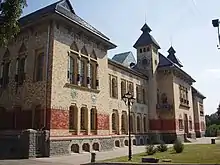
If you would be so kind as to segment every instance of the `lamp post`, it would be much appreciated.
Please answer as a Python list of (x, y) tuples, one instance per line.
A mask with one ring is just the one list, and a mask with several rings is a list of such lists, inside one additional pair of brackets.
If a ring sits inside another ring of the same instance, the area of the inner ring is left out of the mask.
[(220, 49), (220, 45), (219, 47), (220, 41), (220, 37), (219, 24), (219, 22), (220, 24), (219, 19), (215, 19), (211, 21), (213, 22), (212, 23), (213, 27), (218, 28), (218, 46), (217, 44), (218, 49)]
[(135, 99), (131, 93), (129, 92), (125, 94), (122, 98), (125, 103), (128, 107), (129, 124), (128, 126), (129, 128), (128, 132), (129, 136), (129, 139), (128, 150), (129, 148), (128, 153), (128, 160), (130, 161), (132, 159), (132, 155), (131, 142), (131, 117), (130, 113), (131, 107), (135, 100)]

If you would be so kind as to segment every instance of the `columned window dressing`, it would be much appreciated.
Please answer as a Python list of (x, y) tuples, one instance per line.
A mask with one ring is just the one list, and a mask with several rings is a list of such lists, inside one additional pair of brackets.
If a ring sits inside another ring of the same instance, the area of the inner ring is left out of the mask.
[(11, 62), (9, 58), (10, 58), (10, 54), (9, 49), (6, 49), (6, 51), (3, 57), (3, 60), (1, 64), (0, 77), (0, 87), (6, 88), (9, 82), (10, 70), (10, 68)]
[(68, 58), (68, 67), (67, 78), (70, 84), (78, 85), (84, 87), (92, 88), (93, 89), (97, 89), (99, 85), (97, 76), (98, 74), (98, 72), (97, 67), (98, 69), (97, 57), (94, 50), (90, 53), (89, 53), (84, 45), (80, 51), (76, 43), (74, 42), (70, 47), (70, 52)]

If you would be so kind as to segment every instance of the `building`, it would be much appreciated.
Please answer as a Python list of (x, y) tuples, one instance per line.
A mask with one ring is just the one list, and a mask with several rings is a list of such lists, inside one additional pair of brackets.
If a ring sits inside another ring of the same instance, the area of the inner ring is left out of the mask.
[(137, 51), (137, 62), (131, 52), (114, 55), (113, 59), (108, 58), (107, 51), (116, 47), (107, 37), (78, 16), (77, 16), (68, 0), (62, 0), (28, 15), (20, 19), (21, 31), (17, 38), (9, 44), (7, 48), (1, 48), (0, 53), (1, 66), (0, 97), (0, 126), (2, 130), (45, 129), (50, 131), (50, 155), (57, 155), (94, 150), (103, 151), (128, 145), (128, 108), (122, 100), (122, 96), (129, 91), (133, 94), (136, 100), (131, 109), (131, 127), (133, 145), (142, 145), (160, 140), (167, 142), (172, 142), (178, 137), (184, 139), (204, 136), (205, 124), (203, 105), (204, 96), (191, 86), (196, 81), (182, 69), (182, 65), (177, 58), (173, 46), (169, 49), (167, 58), (159, 52), (160, 46), (150, 33), (150, 28), (146, 23), (142, 28), (142, 34), (134, 45)]

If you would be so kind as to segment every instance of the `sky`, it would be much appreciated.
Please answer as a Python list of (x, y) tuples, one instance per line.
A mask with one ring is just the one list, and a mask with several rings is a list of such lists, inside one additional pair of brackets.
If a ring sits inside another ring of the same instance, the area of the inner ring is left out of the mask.
[[(108, 52), (108, 56), (111, 58), (114, 54), (131, 50), (136, 57), (136, 50), (132, 47), (141, 34), (141, 28), (145, 22), (149, 25), (152, 30), (151, 34), (161, 46), (160, 52), (167, 56), (169, 47), (172, 45), (176, 51), (176, 55), (180, 60), (183, 65), (183, 69), (197, 81), (194, 85), (201, 93), (207, 97), (204, 101), (205, 114), (210, 114), (215, 112), (220, 101), (220, 50), (217, 49), (218, 40), (217, 39), (217, 28), (212, 27), (212, 19), (220, 18), (220, 0), (155, 0), (74, 0), (70, 0), (72, 4), (76, 14), (82, 18), (110, 38), (112, 42), (116, 44), (117, 48)], [(29, 6), (24, 9), (23, 16), (52, 3), (56, 2), (56, 0), (27, 0)]]

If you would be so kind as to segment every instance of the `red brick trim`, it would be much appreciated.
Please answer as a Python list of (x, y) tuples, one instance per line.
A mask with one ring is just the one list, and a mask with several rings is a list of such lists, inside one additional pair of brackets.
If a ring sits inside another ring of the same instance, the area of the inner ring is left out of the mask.
[(149, 129), (152, 130), (165, 131), (172, 130), (170, 131), (175, 130), (176, 130), (176, 120), (174, 119), (154, 119), (152, 120), (153, 119), (149, 120)]

